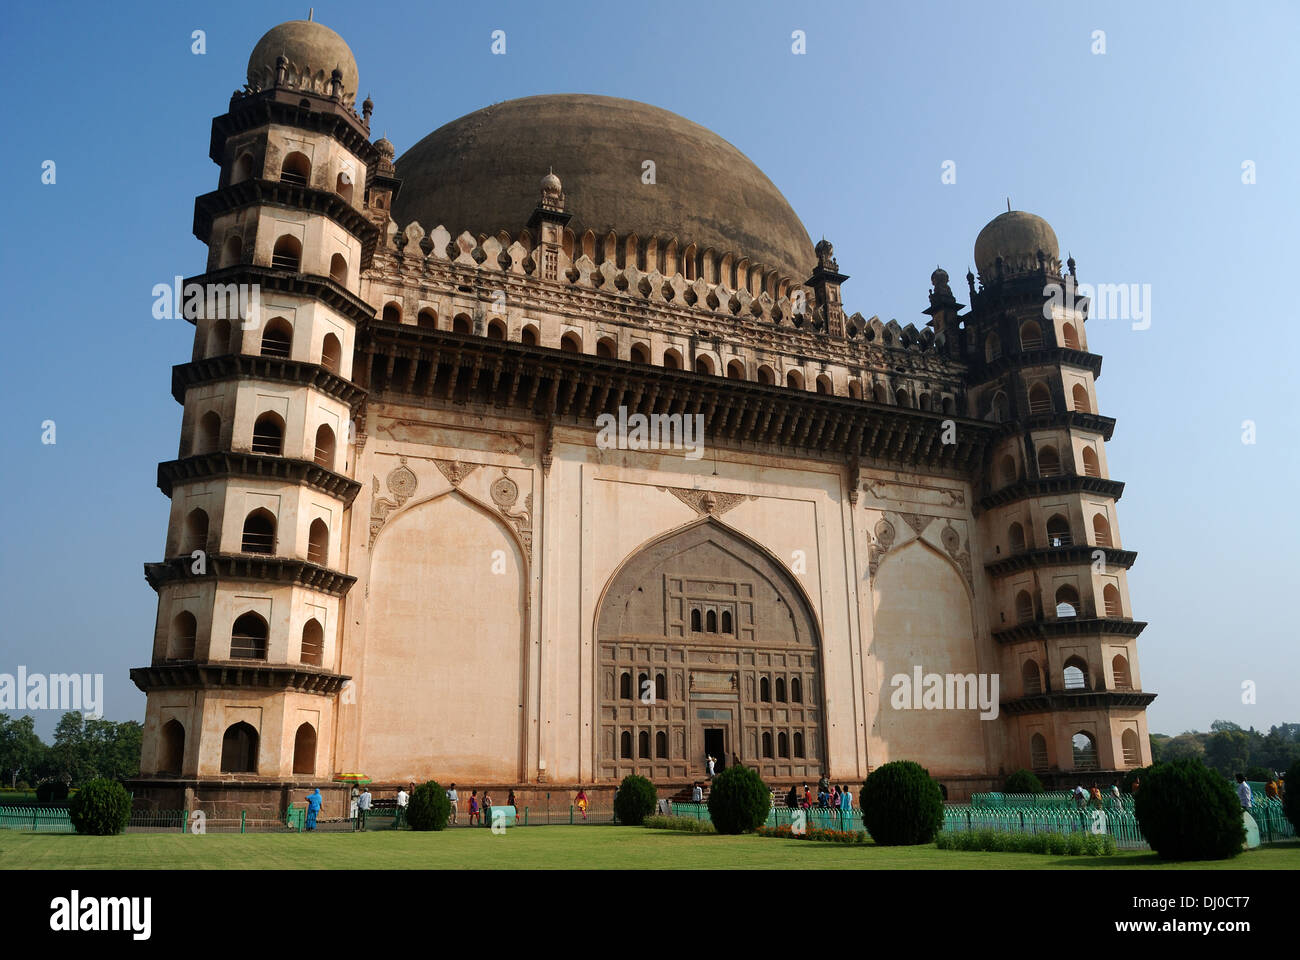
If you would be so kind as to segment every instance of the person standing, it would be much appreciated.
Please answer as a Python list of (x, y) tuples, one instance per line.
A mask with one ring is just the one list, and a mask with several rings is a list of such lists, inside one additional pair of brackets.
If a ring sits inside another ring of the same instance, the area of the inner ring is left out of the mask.
[(691, 796), (691, 802), (696, 804), (703, 803), (703, 793), (701, 784), (697, 781), (693, 785)]
[(368, 813), (371, 808), (372, 796), (367, 785), (359, 796), (358, 801), (359, 828), (361, 832), (365, 832)]
[(323, 804), (323, 799), (318, 787), (311, 794), (306, 795), (307, 807), (305, 829), (313, 832), (316, 828), (316, 822), (318, 814)]
[(517, 823), (519, 820), (519, 814), (515, 792), (512, 788), (508, 795), (507, 805), (515, 811), (514, 815)]
[(575, 801), (584, 821), (588, 819), (587, 811), (588, 811), (589, 802), (584, 790), (580, 788)]
[(479, 816), (479, 802), (476, 789), (473, 789), (469, 801), (469, 826), (474, 826)]
[(799, 803), (799, 798), (797, 785), (792, 785), (785, 799), (785, 804), (787, 808), (792, 810), (798, 807)]
[(350, 794), (350, 818), (352, 822), (353, 831), (356, 832), (358, 821), (358, 813), (359, 809), (358, 805), (359, 791), (358, 787), (354, 785), (351, 789)]
[(447, 796), (450, 803), (450, 821), (454, 826), (457, 822), (458, 810), (458, 793), (456, 789), (456, 785), (453, 781), (447, 791)]
[(407, 808), (409, 801), (409, 796), (404, 788), (399, 788), (396, 800), (396, 815), (394, 825), (395, 828), (401, 828), (405, 823)]
[(489, 791), (485, 788), (482, 804), (483, 812), (483, 824), (490, 827), (491, 823), (492, 800)]
[(706, 755), (707, 775), (709, 779), (713, 779), (715, 772), (715, 759), (710, 755)]
[(1236, 791), (1240, 801), (1243, 811), (1249, 811), (1252, 807), (1253, 798), (1252, 791), (1243, 774), (1236, 774), (1237, 786)]
[(1122, 798), (1118, 780), (1113, 780), (1110, 789), (1111, 797), (1114, 801), (1116, 805), (1122, 805)]
[(846, 785), (841, 785), (841, 809), (845, 811), (852, 811), (852, 795)]

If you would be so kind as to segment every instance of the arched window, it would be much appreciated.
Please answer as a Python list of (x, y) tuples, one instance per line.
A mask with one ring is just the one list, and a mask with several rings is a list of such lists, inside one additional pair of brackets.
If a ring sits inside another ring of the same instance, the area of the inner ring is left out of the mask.
[(252, 154), (244, 153), (239, 156), (234, 165), (230, 180), (230, 184), (236, 184), (251, 178), (252, 174), (253, 160)]
[(288, 154), (282, 164), (280, 178), (282, 182), (304, 187), (308, 185), (311, 175), (311, 163), (305, 154), (296, 151)]
[(1065, 323), (1062, 328), (1063, 340), (1064, 346), (1068, 349), (1077, 350), (1081, 349), (1076, 329), (1071, 323)]
[(383, 308), (381, 318), (383, 322), (388, 323), (397, 324), (401, 322), (402, 312), (400, 305), (394, 301), (389, 301)]
[(775, 702), (787, 702), (786, 689), (786, 684), (785, 679), (779, 676), (775, 680)]
[(705, 624), (706, 622), (706, 632), (711, 633), (717, 633), (718, 624), (717, 619), (717, 612), (711, 609), (706, 612)]
[(1047, 771), (1049, 763), (1046, 739), (1041, 733), (1035, 733), (1031, 738), (1030, 747), (1031, 768), (1036, 771)]
[(645, 344), (633, 344), (630, 350), (629, 357), (630, 361), (636, 363), (646, 364), (650, 363), (650, 353), (649, 349)]
[(1122, 733), (1121, 742), (1124, 762), (1125, 766), (1136, 767), (1141, 765), (1141, 760), (1138, 736), (1134, 730), (1128, 729)]
[(1033, 385), (1029, 391), (1029, 413), (1033, 415), (1050, 413), (1052, 409), (1052, 402), (1049, 390), (1046, 385), (1040, 382)]
[(1043, 343), (1043, 337), (1041, 325), (1036, 321), (1031, 320), (1022, 325), (1020, 332), (1021, 350), (1030, 350), (1042, 348)]
[(520, 340), (521, 343), (527, 346), (537, 346), (539, 341), (539, 335), (536, 327), (532, 325), (526, 325), (521, 329)]
[(952, 414), (955, 410), (955, 402), (951, 396), (943, 396), (941, 404), (941, 412), (945, 414)]
[(701, 632), (702, 628), (701, 617), (701, 611), (697, 608), (691, 609), (691, 630), (694, 632)]
[(280, 416), (273, 412), (266, 412), (259, 416), (255, 422), (252, 437), (252, 451), (256, 453), (276, 456), (281, 455), (283, 447), (284, 423)]
[(1116, 654), (1112, 660), (1112, 668), (1114, 680), (1114, 689), (1119, 690), (1132, 690), (1132, 685), (1128, 661), (1122, 654)]
[(219, 267), (223, 268), (237, 265), (241, 262), (243, 245), (241, 237), (237, 235), (230, 235), (224, 243), (219, 261)]
[(197, 441), (194, 453), (199, 454), (218, 451), (220, 447), (221, 419), (215, 411), (208, 411), (200, 420)]
[(427, 329), (432, 330), (437, 329), (437, 313), (433, 309), (425, 307), (419, 310), (417, 317), (417, 327), (420, 329)]
[(1013, 522), (1010, 526), (1008, 535), (1010, 547), (1013, 552), (1023, 551), (1026, 547), (1026, 542), (1023, 526), (1018, 522)]
[(799, 677), (793, 677), (790, 683), (790, 696), (791, 702), (798, 703), (803, 703), (801, 681)]
[(655, 694), (656, 700), (661, 702), (667, 700), (667, 690), (666, 675), (660, 671), (655, 677)]
[(597, 357), (609, 359), (615, 359), (617, 356), (617, 351), (616, 344), (613, 338), (606, 337), (598, 340), (596, 352)]
[(650, 736), (649, 732), (644, 730), (639, 732), (638, 737), (638, 752), (639, 758), (650, 759)]
[(300, 269), (302, 250), (302, 243), (293, 236), (286, 235), (279, 238), (274, 245), (271, 263), (271, 267), (296, 272)]
[(696, 357), (695, 368), (696, 373), (711, 375), (714, 374), (714, 364), (712, 358), (706, 355), (701, 355)]
[(732, 613), (728, 610), (722, 611), (721, 626), (721, 633), (725, 635), (731, 635), (733, 631)]
[(489, 340), (505, 341), (507, 338), (507, 331), (505, 323), (499, 319), (494, 319), (488, 323), (487, 336)]
[(1018, 472), (1015, 459), (1009, 455), (1005, 455), (1002, 459), (1000, 468), (1002, 483), (1008, 485), (1015, 483), (1018, 478)]
[(921, 393), (918, 399), (918, 406), (921, 411), (931, 411), (931, 395), (928, 393)]
[(1072, 536), (1068, 521), (1061, 515), (1055, 514), (1047, 522), (1047, 534), (1048, 542), (1051, 547), (1067, 547), (1073, 545)]
[(1044, 478), (1058, 476), (1063, 473), (1059, 456), (1055, 448), (1050, 446), (1044, 446), (1038, 452), (1038, 467), (1039, 476)]
[(1022, 676), (1024, 695), (1028, 696), (1042, 693), (1042, 686), (1041, 673), (1037, 662), (1033, 660), (1026, 660), (1022, 667)]
[(321, 354), (321, 366), (333, 373), (339, 373), (341, 365), (341, 345), (338, 337), (332, 333), (327, 333), (323, 339)]
[(760, 679), (760, 700), (763, 702), (771, 702), (771, 686), (770, 679), (765, 676)]
[(193, 660), (195, 656), (197, 629), (196, 619), (190, 611), (182, 611), (173, 619), (168, 651), (168, 660)]
[(310, 723), (303, 722), (298, 728), (295, 735), (295, 739), (292, 770), (295, 775), (314, 775), (316, 766), (317, 736), (315, 729)]
[(293, 333), (291, 325), (283, 318), (277, 317), (268, 322), (264, 330), (261, 342), (260, 352), (263, 357), (289, 358), (291, 353)]
[(329, 530), (324, 520), (318, 518), (312, 521), (309, 530), (307, 557), (309, 562), (324, 565), (328, 563)]
[(831, 381), (829, 377), (823, 374), (818, 376), (816, 383), (816, 393), (824, 395), (829, 395), (833, 394), (833, 390)]
[(803, 389), (803, 378), (802, 373), (798, 370), (792, 369), (787, 372), (786, 381), (787, 387), (791, 389)]
[(318, 427), (316, 434), (314, 452), (314, 461), (317, 465), (333, 470), (336, 444), (333, 430), (327, 424), (323, 424)]
[(1070, 618), (1080, 616), (1081, 606), (1078, 591), (1072, 586), (1067, 584), (1059, 587), (1055, 594), (1056, 614), (1057, 618)]
[(680, 370), (684, 367), (681, 355), (676, 349), (668, 349), (664, 351), (663, 360), (663, 364), (664, 368), (674, 370)]
[(1086, 662), (1076, 656), (1066, 660), (1063, 670), (1063, 686), (1065, 690), (1085, 691), (1090, 689)]
[(1097, 454), (1091, 447), (1084, 447), (1082, 453), (1082, 458), (1084, 469), (1084, 475), (1091, 477), (1101, 477), (1099, 461)]
[(763, 758), (773, 758), (773, 749), (772, 736), (770, 732), (763, 732), (762, 737), (762, 754)]
[(1120, 592), (1114, 584), (1108, 584), (1104, 587), (1103, 594), (1103, 599), (1105, 614), (1108, 618), (1122, 618), (1122, 605)]
[(301, 635), (301, 646), (300, 659), (303, 664), (319, 667), (323, 665), (324, 643), (323, 627), (316, 618), (310, 618), (304, 626)]
[(771, 366), (767, 365), (760, 365), (757, 370), (757, 381), (761, 384), (770, 385), (774, 385), (776, 381), (776, 377), (775, 372)]
[(637, 675), (636, 696), (639, 699), (650, 694), (653, 689), (650, 685), (649, 674), (642, 672)]
[(336, 253), (332, 255), (330, 265), (330, 279), (341, 285), (346, 286), (348, 275), (348, 271), (346, 258), (342, 254)]
[(1073, 407), (1076, 411), (1085, 413), (1090, 412), (1090, 407), (1087, 388), (1082, 384), (1076, 384), (1072, 390)]
[(232, 659), (267, 660), (268, 626), (265, 620), (256, 613), (249, 612), (240, 616), (234, 623), (232, 629), (230, 655)]
[(1031, 594), (1027, 591), (1023, 590), (1017, 593), (1015, 604), (1017, 622), (1022, 623), (1034, 620), (1034, 604)]
[(793, 733), (793, 742), (794, 758), (805, 758), (804, 735), (800, 732)]
[(861, 381), (852, 378), (848, 383), (849, 396), (854, 399), (863, 400), (863, 390)]
[(777, 753), (779, 758), (790, 758), (789, 747), (789, 739), (788, 734), (784, 732), (779, 732), (777, 739)]
[(620, 677), (620, 698), (627, 700), (633, 699), (632, 684), (631, 674), (625, 670)]
[(336, 193), (346, 200), (349, 204), (353, 201), (354, 190), (352, 179), (348, 172), (342, 171), (337, 175), (335, 186)]
[(241, 549), (243, 553), (275, 554), (276, 524), (275, 518), (266, 508), (260, 508), (251, 512), (245, 520), (242, 533)]
[(1090, 733), (1081, 731), (1072, 736), (1072, 747), (1074, 766), (1075, 770), (1095, 770), (1099, 768), (1096, 742)]
[(727, 366), (727, 379), (742, 380), (746, 379), (745, 372), (745, 365), (743, 361), (737, 359), (729, 362)]
[(990, 332), (985, 343), (985, 361), (990, 363), (1000, 358), (1001, 354), (1001, 349), (1000, 340), (996, 333)]
[(910, 399), (907, 389), (899, 387), (895, 392), (895, 404), (900, 407), (911, 407)]
[(995, 393), (992, 403), (992, 418), (994, 422), (1004, 422), (1008, 420), (1010, 416), (1008, 398), (1005, 392), (1000, 390)]
[(655, 755), (657, 759), (668, 759), (668, 740), (666, 732), (660, 731), (655, 734)]
[(185, 731), (180, 722), (175, 719), (171, 719), (164, 724), (161, 730), (158, 765), (158, 773), (181, 774), (183, 766), (185, 743)]
[(632, 759), (633, 755), (632, 750), (632, 734), (628, 731), (623, 731), (620, 736), (620, 757), (623, 759)]
[(182, 553), (191, 553), (196, 550), (206, 550), (209, 530), (209, 518), (206, 512), (200, 508), (196, 508), (187, 515), (185, 522), (184, 538), (182, 546)]
[(560, 348), (562, 352), (573, 353), (582, 353), (582, 347), (581, 337), (574, 332), (568, 332), (563, 335)]
[(888, 393), (886, 387), (881, 383), (877, 383), (873, 386), (872, 393), (872, 397), (874, 402), (883, 404), (887, 402)]
[(1093, 528), (1095, 544), (1102, 547), (1111, 547), (1112, 543), (1109, 524), (1107, 518), (1101, 514), (1096, 514), (1093, 519)]

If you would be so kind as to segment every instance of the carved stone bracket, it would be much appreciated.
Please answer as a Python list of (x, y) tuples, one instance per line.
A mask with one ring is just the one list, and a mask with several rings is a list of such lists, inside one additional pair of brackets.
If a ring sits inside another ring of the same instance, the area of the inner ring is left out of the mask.
[(659, 490), (670, 493), (689, 506), (701, 516), (720, 516), (746, 500), (758, 498), (740, 494), (715, 492), (704, 490), (659, 486)]
[(470, 474), (480, 466), (477, 464), (438, 459), (434, 459), (434, 463), (452, 485), (456, 487)]

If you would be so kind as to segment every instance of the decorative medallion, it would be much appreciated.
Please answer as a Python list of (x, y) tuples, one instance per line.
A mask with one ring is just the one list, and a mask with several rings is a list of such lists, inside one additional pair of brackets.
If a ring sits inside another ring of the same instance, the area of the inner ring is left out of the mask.
[(940, 538), (945, 549), (959, 567), (968, 583), (973, 588), (973, 575), (969, 551), (962, 549), (961, 536), (948, 520), (948, 524), (941, 532)]
[(506, 511), (515, 503), (518, 497), (518, 485), (503, 471), (503, 476), (494, 481), (490, 489), (490, 495), (497, 506)]
[(392, 500), (379, 496), (379, 485), (377, 477), (372, 476), (372, 508), (370, 524), (369, 546), (373, 546), (376, 538), (390, 514), (408, 500), (415, 492), (418, 485), (418, 479), (412, 470), (406, 465), (406, 457), (399, 457), (400, 463), (388, 475), (384, 484), (393, 496)]
[(519, 488), (516, 482), (509, 477), (507, 469), (502, 467), (502, 474), (490, 485), (490, 495), (493, 502), (505, 517), (514, 525), (530, 556), (532, 551), (532, 531), (531, 527), (532, 497), (531, 493), (525, 498), (524, 509), (520, 511), (511, 509), (518, 500)]

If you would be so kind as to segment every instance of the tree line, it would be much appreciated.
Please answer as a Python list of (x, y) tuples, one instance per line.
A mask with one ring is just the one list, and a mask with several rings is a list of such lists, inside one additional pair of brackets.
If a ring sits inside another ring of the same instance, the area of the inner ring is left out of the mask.
[(75, 787), (97, 778), (120, 780), (138, 776), (142, 731), (142, 724), (135, 721), (116, 722), (100, 718), (88, 718), (77, 712), (68, 712), (63, 714), (56, 728), (52, 744), (47, 744), (35, 733), (33, 716), (28, 715), (12, 718), (0, 712), (0, 782), (9, 787), (33, 786), (42, 781), (57, 780)]
[(1267, 780), (1275, 772), (1284, 772), (1300, 759), (1300, 723), (1286, 723), (1272, 727), (1266, 734), (1252, 728), (1246, 729), (1231, 721), (1215, 720), (1209, 732), (1188, 731), (1176, 736), (1151, 734), (1150, 739), (1153, 763), (1186, 758), (1197, 758), (1230, 779), (1240, 772), (1250, 780)]

